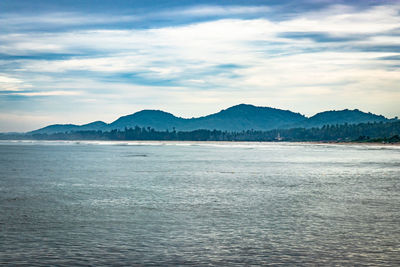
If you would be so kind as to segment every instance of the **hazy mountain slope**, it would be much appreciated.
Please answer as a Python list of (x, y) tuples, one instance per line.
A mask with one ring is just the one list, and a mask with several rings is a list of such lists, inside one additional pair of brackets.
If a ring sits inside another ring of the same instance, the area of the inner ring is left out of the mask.
[(106, 129), (108, 124), (105, 123), (101, 121), (97, 121), (88, 124), (82, 125), (79, 128), (79, 130), (102, 130)]
[(309, 118), (305, 121), (297, 125), (299, 127), (309, 128), (314, 127), (321, 127), (324, 125), (330, 125), (343, 124), (347, 123), (350, 124), (354, 124), (372, 122), (388, 121), (388, 119), (383, 116), (370, 113), (366, 113), (357, 109), (353, 110), (344, 109), (346, 110), (332, 111), (327, 111), (319, 113)]
[(190, 131), (198, 129), (237, 131), (248, 130), (260, 130), (283, 129), (300, 127), (304, 128), (319, 127), (330, 124), (355, 124), (369, 122), (373, 122), (388, 121), (388, 119), (382, 116), (355, 110), (327, 111), (319, 113), (309, 118), (297, 113), (287, 110), (283, 110), (267, 107), (257, 107), (252, 105), (240, 104), (221, 111), (217, 113), (198, 118), (186, 119), (174, 116), (173, 114), (158, 110), (145, 110), (121, 117), (109, 124), (99, 121), (79, 126), (71, 124), (59, 125), (61, 124), (52, 125), (30, 132), (31, 134), (42, 133), (52, 133), (85, 130), (98, 130), (107, 131), (115, 129), (119, 129), (132, 128), (136, 126), (143, 127), (150, 127), (159, 130), (177, 130)]
[(149, 127), (153, 128), (157, 130), (161, 130), (172, 129), (173, 127), (180, 128), (184, 124), (187, 119), (179, 118), (169, 113), (163, 111), (155, 110), (144, 110), (133, 114), (121, 117), (115, 121), (108, 125), (108, 129), (117, 129), (132, 128), (136, 126), (143, 127)]
[(59, 132), (63, 132), (76, 131), (78, 130), (80, 126), (71, 124), (53, 124), (55, 125), (50, 125), (27, 133), (34, 134), (38, 134), (45, 133), (50, 134)]
[(303, 115), (289, 111), (265, 107), (257, 107), (252, 105), (240, 104), (210, 115), (190, 120), (190, 122), (185, 126), (184, 130), (204, 129), (208, 129), (212, 130), (215, 129), (233, 131), (238, 131), (254, 129), (255, 130), (266, 130), (279, 128), (287, 124), (300, 122), (306, 119)]
[(28, 132), (31, 134), (36, 134), (45, 133), (49, 134), (61, 132), (79, 131), (90, 130), (105, 130), (107, 126), (107, 124), (101, 121), (97, 121), (91, 123), (82, 125), (64, 124), (58, 124), (47, 126), (43, 128), (34, 131)]

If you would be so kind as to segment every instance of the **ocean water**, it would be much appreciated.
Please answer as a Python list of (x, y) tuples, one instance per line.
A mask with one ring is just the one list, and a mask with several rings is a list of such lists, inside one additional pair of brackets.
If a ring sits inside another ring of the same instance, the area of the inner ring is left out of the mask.
[(178, 142), (19, 142), (2, 141), (0, 145), (0, 265), (24, 265), (28, 266), (47, 265), (87, 265), (174, 266), (178, 265), (225, 266), (261, 265), (336, 266), (400, 266), (400, 147), (379, 145), (337, 145), (286, 143), (212, 143)]

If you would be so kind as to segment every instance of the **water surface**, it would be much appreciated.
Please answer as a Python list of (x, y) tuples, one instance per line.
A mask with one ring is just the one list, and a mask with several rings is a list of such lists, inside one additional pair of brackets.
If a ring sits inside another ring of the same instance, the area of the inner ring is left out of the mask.
[(372, 145), (334, 145), (287, 143), (119, 142), (16, 142), (2, 141), (0, 148), (0, 264), (31, 265), (223, 265), (233, 266), (252, 265), (347, 265), (400, 266), (400, 147)]

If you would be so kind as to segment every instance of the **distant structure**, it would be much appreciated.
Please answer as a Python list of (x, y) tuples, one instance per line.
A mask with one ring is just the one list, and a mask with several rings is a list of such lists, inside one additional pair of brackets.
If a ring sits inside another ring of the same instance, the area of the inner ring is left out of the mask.
[(279, 141), (283, 140), (282, 136), (281, 138), (279, 131), (275, 139), (275, 140)]

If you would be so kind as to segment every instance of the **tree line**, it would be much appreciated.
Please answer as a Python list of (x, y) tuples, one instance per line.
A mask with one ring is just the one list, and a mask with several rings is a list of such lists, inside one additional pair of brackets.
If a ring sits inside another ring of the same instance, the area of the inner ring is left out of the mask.
[(251, 130), (241, 131), (235, 131), (207, 130), (203, 129), (191, 131), (186, 131), (166, 130), (162, 131), (147, 127), (142, 127), (126, 128), (122, 130), (100, 131), (75, 131), (60, 133), (48, 134), (44, 133), (38, 134), (15, 134), (13, 135), (1, 134), (0, 139), (25, 139), (48, 140), (150, 140), (193, 141), (307, 141), (348, 142), (352, 141), (361, 142), (390, 142), (394, 143), (400, 141), (400, 120), (393, 122), (383, 122), (352, 124), (332, 125), (328, 125), (318, 128), (303, 128), (281, 129), (266, 131)]

